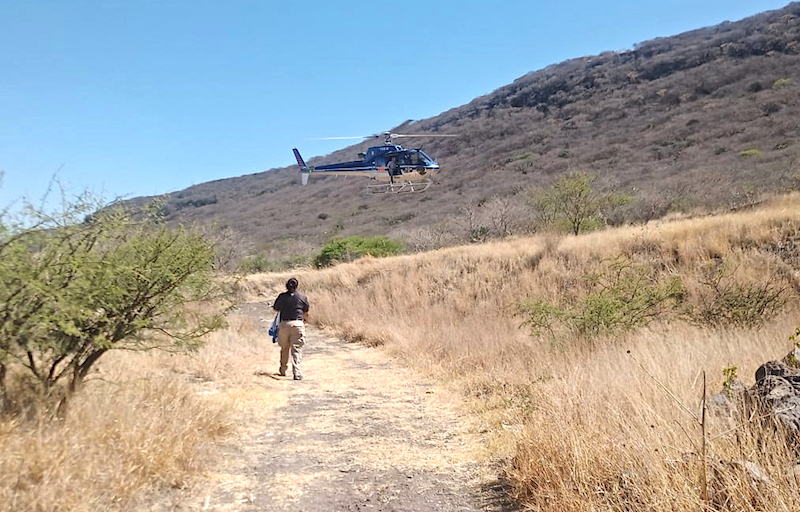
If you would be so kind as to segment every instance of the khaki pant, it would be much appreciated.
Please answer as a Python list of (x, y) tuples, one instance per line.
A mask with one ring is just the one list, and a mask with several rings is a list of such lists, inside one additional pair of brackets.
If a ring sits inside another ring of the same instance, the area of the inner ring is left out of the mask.
[(277, 342), (281, 348), (280, 365), (279, 373), (283, 375), (286, 373), (290, 354), (291, 356), (294, 377), (301, 377), (302, 348), (305, 343), (305, 330), (303, 320), (291, 320), (291, 321), (280, 322)]

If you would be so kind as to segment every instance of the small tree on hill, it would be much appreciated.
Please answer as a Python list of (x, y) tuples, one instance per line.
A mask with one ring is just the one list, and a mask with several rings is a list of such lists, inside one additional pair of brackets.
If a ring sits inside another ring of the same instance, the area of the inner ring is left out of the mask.
[(572, 233), (578, 235), (581, 231), (592, 230), (603, 223), (603, 214), (606, 210), (627, 203), (629, 198), (610, 193), (602, 193), (596, 190), (593, 186), (596, 177), (581, 171), (572, 173), (559, 179), (548, 189), (534, 193), (532, 201), (538, 217), (544, 226), (550, 225), (554, 223), (563, 222)]
[(33, 376), (46, 396), (51, 396), (59, 383), (66, 383), (67, 395), (76, 389), (101, 357), (112, 349), (183, 348), (196, 346), (203, 335), (221, 325), (221, 315), (198, 312), (189, 305), (215, 296), (218, 289), (211, 277), (214, 249), (202, 236), (182, 229), (170, 229), (149, 215), (137, 220), (121, 208), (109, 207), (92, 214), (93, 204), (82, 198), (53, 215), (30, 206), (13, 222), (0, 218), (0, 373), (5, 373), (6, 364), (23, 367)]

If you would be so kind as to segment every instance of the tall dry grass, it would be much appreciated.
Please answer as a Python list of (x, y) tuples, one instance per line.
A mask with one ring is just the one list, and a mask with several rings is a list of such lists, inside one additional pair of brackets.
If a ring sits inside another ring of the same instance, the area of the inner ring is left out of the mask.
[[(312, 304), (312, 319), (353, 340), (383, 345), (415, 366), (456, 381), (497, 430), (496, 450), (511, 447), (512, 456), (508, 471), (518, 497), (534, 510), (698, 510), (699, 502), (698, 428), (694, 420), (633, 361), (627, 350), (683, 403), (696, 412), (702, 392), (701, 373), (706, 371), (710, 393), (721, 389), (724, 368), (736, 365), (744, 382), (752, 382), (754, 369), (767, 360), (782, 357), (791, 348), (788, 338), (796, 325), (798, 278), (794, 241), (800, 234), (800, 197), (793, 195), (775, 199), (757, 210), (614, 229), (577, 237), (535, 236), (379, 260), (366, 259), (328, 269), (296, 272)], [(555, 301), (575, 300), (589, 292), (584, 277), (618, 255), (668, 276), (681, 276), (690, 303), (700, 304), (709, 287), (704, 283), (705, 269), (723, 263), (737, 281), (757, 283), (771, 279), (781, 283), (791, 299), (783, 314), (761, 328), (746, 330), (692, 325), (681, 321), (661, 322), (630, 333), (597, 339), (580, 336), (534, 337), (521, 327), (520, 303), (530, 296)], [(757, 427), (709, 419), (711, 475), (715, 499), (731, 510), (798, 510), (800, 503), (784, 447), (778, 443), (767, 449)], [(251, 294), (280, 292), (287, 273), (252, 276), (245, 285)], [(744, 459), (756, 464), (769, 474), (770, 484), (757, 484), (742, 466)]]
[(16, 512), (124, 510), (147, 510), (153, 495), (164, 489), (184, 487), (202, 475), (214, 455), (214, 442), (232, 432), (241, 415), (256, 410), (265, 411), (271, 398), (264, 389), (250, 384), (254, 369), (266, 359), (264, 337), (250, 318), (231, 318), (229, 328), (212, 335), (207, 344), (195, 354), (110, 352), (99, 363), (99, 369), (72, 400), (63, 420), (19, 416), (0, 418), (0, 511)]

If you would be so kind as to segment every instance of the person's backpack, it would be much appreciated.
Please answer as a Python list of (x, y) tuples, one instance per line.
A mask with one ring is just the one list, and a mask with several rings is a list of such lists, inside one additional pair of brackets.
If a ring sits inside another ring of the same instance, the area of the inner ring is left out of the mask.
[(275, 343), (277, 342), (278, 334), (280, 319), (280, 311), (275, 316), (271, 325), (269, 329), (268, 333), (272, 338), (272, 342)]

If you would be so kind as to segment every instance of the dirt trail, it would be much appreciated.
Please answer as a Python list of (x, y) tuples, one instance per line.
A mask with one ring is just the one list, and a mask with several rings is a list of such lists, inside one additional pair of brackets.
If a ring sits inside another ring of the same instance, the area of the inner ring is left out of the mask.
[[(467, 432), (465, 419), (452, 402), (417, 373), (401, 367), (380, 349), (372, 349), (335, 339), (308, 328), (303, 367), (305, 378), (302, 382), (277, 376), (278, 349), (276, 345), (273, 361), (265, 362), (262, 378), (268, 391), (284, 395), (263, 421), (245, 428), (246, 434), (223, 449), (224, 455), (212, 481), (181, 499), (179, 509), (221, 511), (407, 511), (498, 511), (511, 509), (502, 502), (502, 492), (496, 480), (496, 470), (475, 461), (480, 451), (480, 438)], [(268, 316), (263, 304), (243, 305), (239, 314)]]

